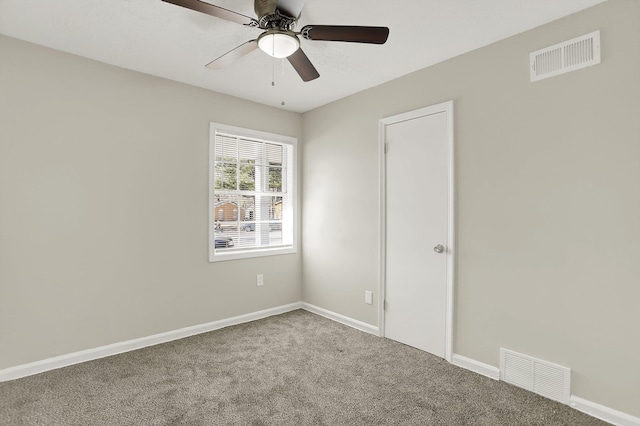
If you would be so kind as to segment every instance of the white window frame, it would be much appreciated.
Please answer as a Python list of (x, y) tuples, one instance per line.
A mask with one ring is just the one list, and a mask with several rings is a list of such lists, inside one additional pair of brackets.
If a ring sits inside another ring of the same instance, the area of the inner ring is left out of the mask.
[[(208, 216), (209, 224), (209, 261), (214, 262), (295, 253), (297, 252), (297, 241), (299, 232), (297, 220), (298, 214), (297, 189), (297, 138), (276, 134), (211, 122), (210, 127), (209, 162), (209, 212)], [(215, 142), (217, 133), (230, 134), (236, 136), (268, 142), (274, 142), (291, 146), (293, 160), (287, 171), (291, 174), (290, 184), (287, 188), (287, 193), (290, 193), (292, 202), (291, 211), (287, 214), (291, 217), (292, 237), (291, 244), (274, 247), (252, 248), (244, 250), (238, 249), (216, 252), (215, 244)]]

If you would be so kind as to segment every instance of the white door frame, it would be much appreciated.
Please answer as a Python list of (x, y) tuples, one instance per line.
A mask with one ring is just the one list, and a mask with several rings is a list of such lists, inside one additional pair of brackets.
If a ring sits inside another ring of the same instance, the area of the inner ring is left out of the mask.
[(447, 288), (446, 293), (445, 348), (445, 359), (451, 363), (453, 346), (453, 313), (455, 249), (455, 230), (454, 153), (454, 142), (453, 131), (454, 127), (453, 106), (453, 100), (385, 118), (379, 119), (379, 163), (380, 215), (379, 262), (380, 268), (379, 275), (378, 320), (380, 337), (385, 337), (385, 326), (384, 303), (386, 291), (386, 161), (385, 156), (386, 126), (396, 123), (443, 112), (447, 113), (448, 177), (448, 223), (446, 247), (446, 282)]

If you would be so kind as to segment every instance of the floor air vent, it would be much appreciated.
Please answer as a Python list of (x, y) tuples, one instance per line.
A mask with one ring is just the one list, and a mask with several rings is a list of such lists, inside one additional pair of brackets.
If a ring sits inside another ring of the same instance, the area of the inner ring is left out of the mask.
[(572, 71), (594, 65), (599, 64), (601, 60), (600, 55), (600, 30), (595, 32), (530, 53), (530, 58), (531, 80), (532, 82)]
[(567, 404), (569, 403), (570, 395), (570, 370), (571, 369), (501, 348), (501, 353), (500, 370), (501, 380), (526, 389), (551, 399)]

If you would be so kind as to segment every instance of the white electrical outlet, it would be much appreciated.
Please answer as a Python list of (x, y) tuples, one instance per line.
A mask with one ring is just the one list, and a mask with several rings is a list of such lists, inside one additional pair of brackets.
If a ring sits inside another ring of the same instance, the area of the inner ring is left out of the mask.
[(258, 274), (256, 278), (256, 282), (257, 286), (262, 286), (264, 285), (264, 281), (263, 274)]
[(365, 303), (370, 305), (373, 304), (373, 295), (372, 291), (365, 291)]

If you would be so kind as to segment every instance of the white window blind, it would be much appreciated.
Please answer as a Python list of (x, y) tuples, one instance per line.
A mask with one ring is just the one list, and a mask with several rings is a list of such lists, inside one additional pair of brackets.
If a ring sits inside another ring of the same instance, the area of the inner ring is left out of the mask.
[(295, 139), (225, 126), (212, 124), (210, 171), (210, 261), (275, 254), (295, 251), (295, 179)]

